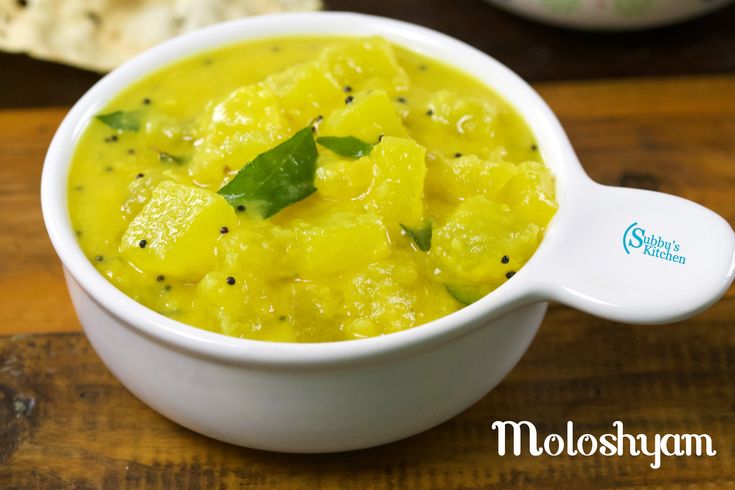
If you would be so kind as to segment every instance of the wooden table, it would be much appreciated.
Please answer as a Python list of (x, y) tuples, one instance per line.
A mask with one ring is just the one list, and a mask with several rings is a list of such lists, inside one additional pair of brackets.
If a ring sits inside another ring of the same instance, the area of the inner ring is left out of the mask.
[[(674, 325), (645, 327), (616, 324), (553, 304), (538, 336), (521, 362), (502, 384), (469, 410), (433, 430), (394, 444), (368, 450), (334, 455), (282, 455), (240, 448), (214, 441), (172, 424), (139, 402), (110, 375), (81, 333), (63, 284), (60, 266), (44, 232), (38, 198), (39, 175), (45, 150), (68, 105), (96, 79), (95, 75), (14, 55), (0, 55), (3, 72), (0, 88), (0, 266), (0, 488), (191, 488), (228, 487), (287, 488), (408, 487), (463, 488), (735, 488), (735, 291), (732, 287), (718, 304), (693, 319)], [(436, 27), (489, 51), (531, 80), (562, 120), (588, 172), (599, 182), (661, 190), (699, 201), (735, 224), (735, 30), (735, 8), (685, 25), (645, 33), (614, 35), (574, 33), (533, 24), (497, 11), (477, 1), (444, 1), (334, 0), (332, 7), (386, 14)], [(709, 433), (719, 454), (711, 458), (665, 458), (660, 470), (651, 470), (648, 458), (498, 456), (496, 434), (489, 426), (493, 420), (532, 420), (542, 434), (563, 431), (566, 420), (573, 420), (578, 430), (599, 434), (610, 431), (613, 420), (623, 420), (629, 433)]]

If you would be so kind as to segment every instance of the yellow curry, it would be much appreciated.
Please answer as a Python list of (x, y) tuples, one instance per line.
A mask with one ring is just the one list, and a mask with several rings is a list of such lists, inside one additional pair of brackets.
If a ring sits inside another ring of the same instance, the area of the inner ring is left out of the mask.
[(542, 162), (532, 134), (518, 114), (487, 86), (452, 68), (378, 38), (296, 37), (249, 42), (220, 48), (166, 66), (123, 91), (90, 121), (78, 144), (69, 173), (69, 211), (81, 247), (98, 270), (120, 290), (151, 309), (188, 324), (233, 336), (274, 341), (315, 342), (363, 338), (404, 330), (450, 314), (507, 282), (535, 251), (556, 209), (553, 178)]

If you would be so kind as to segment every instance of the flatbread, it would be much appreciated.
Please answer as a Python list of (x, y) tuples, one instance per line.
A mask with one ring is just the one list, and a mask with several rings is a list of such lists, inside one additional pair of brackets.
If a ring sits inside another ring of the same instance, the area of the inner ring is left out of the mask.
[(0, 0), (0, 50), (25, 53), (38, 58), (55, 61), (101, 72), (108, 71), (138, 53), (168, 38), (217, 22), (259, 14), (292, 11), (308, 11), (321, 9), (321, 0)]

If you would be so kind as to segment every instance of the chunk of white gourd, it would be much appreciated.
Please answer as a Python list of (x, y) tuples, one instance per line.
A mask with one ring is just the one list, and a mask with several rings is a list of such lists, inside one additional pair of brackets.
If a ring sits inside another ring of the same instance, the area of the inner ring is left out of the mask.
[(341, 299), (337, 291), (322, 284), (295, 282), (290, 285), (290, 314), (288, 320), (294, 332), (297, 342), (325, 342), (341, 340), (340, 324), (341, 308)]
[[(517, 271), (531, 256), (538, 245), (540, 238), (540, 228), (537, 224), (524, 221), (507, 205), (492, 202), (483, 197), (473, 197), (461, 203), (445, 223), (434, 231), (430, 256), (439, 273), (438, 278), (446, 284), (461, 286), (481, 284), (500, 284), (506, 280), (508, 273)], [(510, 260), (504, 261), (505, 255)]]
[(368, 156), (355, 160), (320, 156), (316, 173), (315, 184), (319, 196), (330, 201), (345, 201), (357, 198), (367, 192), (372, 182), (373, 176), (373, 162)]
[(356, 93), (350, 103), (336, 109), (328, 116), (319, 127), (319, 136), (352, 136), (372, 144), (377, 143), (381, 136), (387, 136), (408, 137), (408, 134), (392, 102), (384, 90), (376, 90), (368, 92)]
[(192, 186), (164, 180), (153, 191), (150, 199), (140, 212), (130, 223), (122, 238), (121, 245), (121, 255), (138, 269), (155, 274), (162, 274), (184, 280), (198, 280), (215, 266), (215, 251), (216, 243), (221, 234), (220, 229), (224, 226), (233, 227), (237, 220), (234, 210), (220, 195)]
[(272, 75), (265, 80), (265, 85), (276, 95), (290, 120), (298, 128), (304, 127), (318, 116), (328, 114), (333, 110), (343, 104), (345, 96), (343, 90), (323, 67), (316, 61), (310, 61), (292, 67)]
[(555, 180), (548, 167), (540, 162), (529, 161), (521, 163), (518, 167), (518, 171), (502, 190), (498, 197), (500, 201), (509, 205), (524, 219), (544, 226), (551, 220), (558, 207), (555, 198)]
[(484, 160), (475, 155), (463, 155), (452, 158), (445, 158), (439, 157), (434, 160), (432, 165), (428, 167), (426, 183), (427, 193), (451, 201), (460, 201), (475, 196), (484, 196), (491, 200), (497, 200), (499, 194), (504, 187), (518, 172), (516, 165), (508, 162)]
[(227, 180), (230, 173), (240, 169), (260, 154), (272, 148), (292, 134), (293, 130), (277, 97), (263, 83), (239, 87), (218, 103), (208, 108), (200, 127), (201, 140), (197, 147), (189, 167), (189, 174), (195, 182), (217, 189)]
[(410, 83), (409, 77), (398, 62), (392, 46), (386, 40), (376, 37), (358, 39), (327, 48), (322, 53), (319, 61), (343, 87), (357, 91), (367, 89), (381, 88), (392, 94), (406, 90)]
[(426, 172), (426, 149), (412, 140), (404, 138), (386, 137), (373, 150), (371, 154), (374, 175), (373, 184), (365, 197), (366, 208), (379, 214), (393, 236), (400, 231), (400, 224), (410, 227), (418, 227), (423, 221), (423, 211), (424, 180)]
[(308, 278), (333, 275), (361, 267), (384, 258), (390, 255), (390, 245), (384, 224), (377, 215), (370, 213), (359, 214), (347, 213), (336, 213), (316, 223), (309, 223), (299, 220), (292, 225), (295, 237), (288, 250), (292, 266), (302, 277)]

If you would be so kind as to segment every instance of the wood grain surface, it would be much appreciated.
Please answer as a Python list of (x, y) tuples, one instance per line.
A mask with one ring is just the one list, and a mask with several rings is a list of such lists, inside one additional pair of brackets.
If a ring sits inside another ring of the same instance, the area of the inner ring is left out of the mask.
[[(561, 307), (552, 308), (538, 337), (513, 373), (497, 388), (469, 410), (438, 427), (404, 441), (357, 452), (323, 455), (291, 455), (262, 452), (235, 447), (200, 436), (164, 419), (135, 399), (108, 373), (81, 334), (60, 334), (6, 337), (0, 340), (0, 356), (5, 360), (0, 375), (0, 421), (3, 427), (0, 472), (0, 487), (5, 488), (333, 488), (472, 488), (605, 489), (609, 488), (718, 489), (735, 488), (735, 396), (732, 389), (735, 361), (735, 343), (731, 332), (735, 303), (731, 298), (689, 322), (671, 326), (639, 327), (610, 324)], [(623, 420), (629, 433), (707, 432), (713, 435), (718, 457), (665, 459), (660, 470), (651, 470), (649, 458), (561, 457), (498, 456), (495, 435), (489, 426), (493, 420), (531, 420), (542, 434), (563, 432), (565, 420), (573, 420), (578, 430), (598, 435), (610, 431), (613, 420)]]
[[(662, 488), (735, 488), (735, 289), (706, 313), (676, 325), (637, 327), (612, 323), (560, 306), (552, 306), (538, 337), (518, 366), (502, 384), (472, 408), (435, 429), (392, 445), (344, 454), (302, 456), (267, 453), (230, 446), (190, 432), (162, 418), (128, 393), (107, 371), (80, 331), (67, 296), (60, 267), (42, 226), (38, 190), (43, 155), (65, 108), (0, 110), (0, 420), (0, 488), (368, 488)], [(563, 122), (586, 170), (599, 182), (661, 190), (696, 200), (735, 222), (735, 76), (713, 76), (544, 83), (535, 85)], [(532, 420), (543, 434), (563, 431), (566, 420), (573, 420), (578, 430), (598, 435), (611, 430), (613, 420), (622, 420), (630, 433), (710, 433), (714, 440), (717, 457), (665, 459), (661, 470), (650, 469), (648, 458), (498, 456), (493, 420)]]

